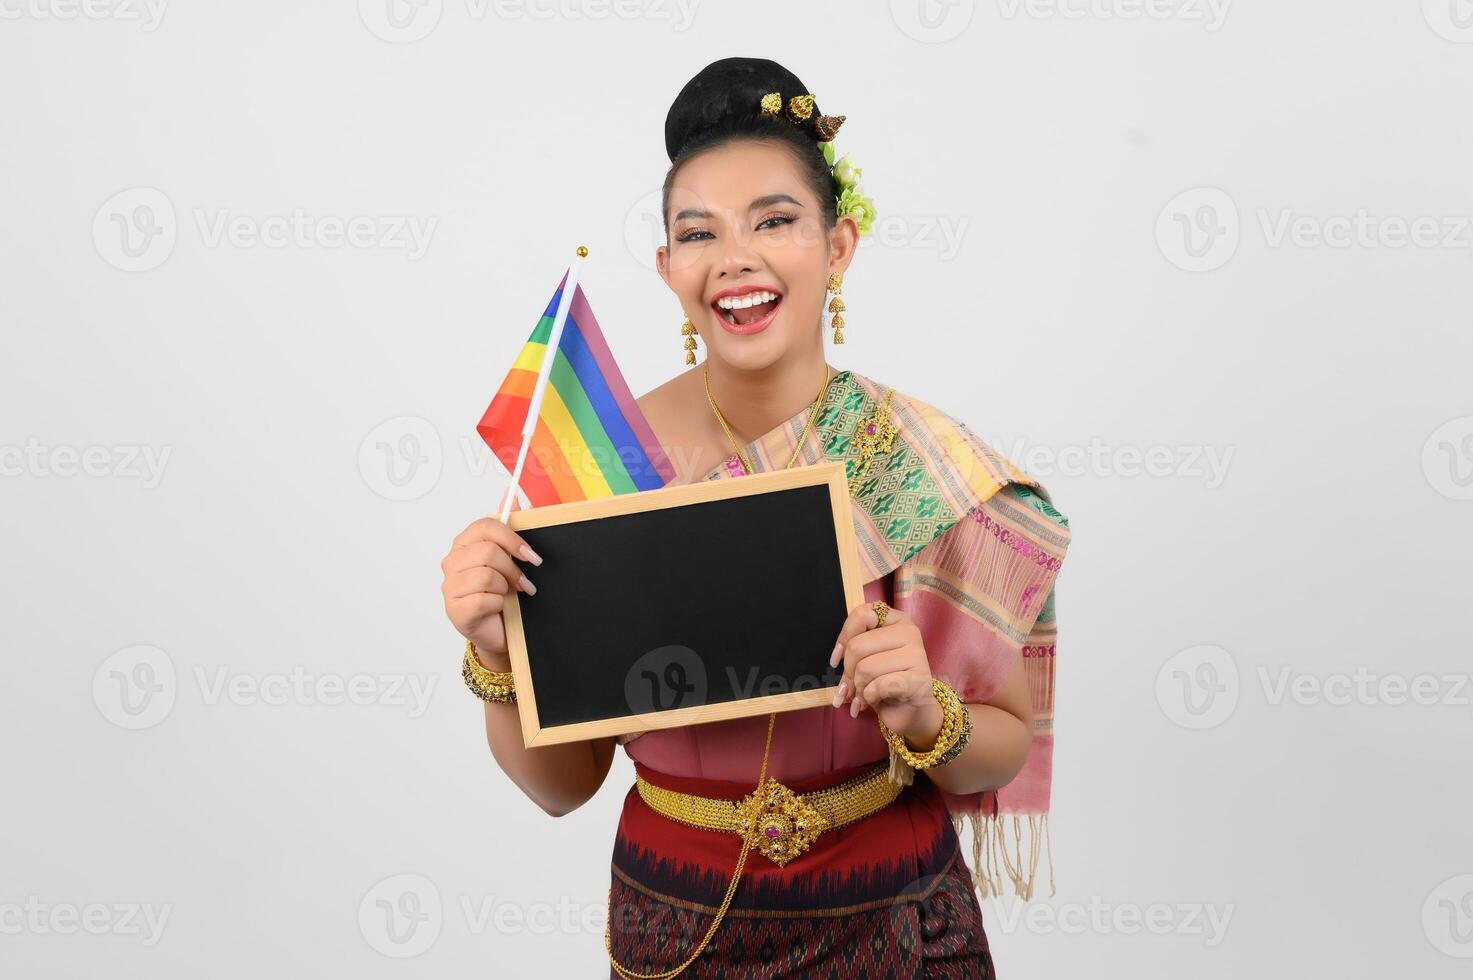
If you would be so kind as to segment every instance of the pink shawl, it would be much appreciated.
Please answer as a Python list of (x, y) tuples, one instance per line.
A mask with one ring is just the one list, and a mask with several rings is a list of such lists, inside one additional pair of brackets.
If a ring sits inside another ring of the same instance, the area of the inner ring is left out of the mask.
[[(1002, 894), (1004, 874), (1018, 896), (1032, 898), (1041, 857), (1046, 854), (1051, 896), (1055, 888), (1048, 820), (1052, 766), (1056, 646), (1055, 581), (1071, 538), (1067, 520), (1056, 510), (1043, 487), (950, 416), (916, 398), (894, 392), (888, 413), (898, 432), (888, 452), (880, 453), (851, 487), (854, 523), (869, 598), (882, 598), (908, 614), (921, 630), (933, 674), (952, 685), (965, 701), (982, 702), (992, 697), (1018, 658), (1023, 657), (1035, 718), (1031, 754), (1019, 775), (999, 790), (965, 795), (943, 793), (959, 836), (971, 825), (973, 879), (981, 895)], [(679, 769), (716, 778), (755, 779), (766, 716), (620, 737), (628, 755), (663, 772)], [(779, 714), (770, 772), (776, 779), (817, 767), (835, 768), (887, 755), (870, 711), (853, 720), (844, 712), (820, 708)], [(890, 390), (851, 370), (835, 375), (796, 465), (839, 459), (853, 477), (859, 463), (853, 437), (867, 424)], [(806, 409), (743, 448), (757, 473), (782, 467), (808, 422)], [(711, 480), (745, 475), (734, 454), (704, 477)]]

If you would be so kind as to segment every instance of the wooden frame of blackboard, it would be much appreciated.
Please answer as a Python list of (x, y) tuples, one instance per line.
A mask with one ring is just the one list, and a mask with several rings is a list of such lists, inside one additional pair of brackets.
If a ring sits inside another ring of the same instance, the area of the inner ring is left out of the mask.
[[(508, 526), (517, 531), (582, 522), (807, 487), (827, 487), (827, 506), (821, 517), (832, 522), (837, 552), (835, 558), (845, 605), (842, 615), (863, 601), (863, 585), (844, 464), (828, 462), (730, 479), (712, 480), (602, 498), (514, 511), (509, 515)], [(779, 712), (831, 704), (835, 685), (798, 689), (734, 700), (698, 704), (544, 727), (539, 720), (531, 663), (519, 594), (514, 591), (508, 594), (503, 616), (511, 665), (518, 693), (518, 708), (526, 748)], [(530, 577), (536, 578), (536, 566), (525, 564)], [(828, 648), (818, 653), (827, 668)]]

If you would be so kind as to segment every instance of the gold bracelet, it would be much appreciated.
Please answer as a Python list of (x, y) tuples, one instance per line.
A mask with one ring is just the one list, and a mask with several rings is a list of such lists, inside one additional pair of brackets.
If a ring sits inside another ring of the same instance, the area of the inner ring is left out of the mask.
[(960, 743), (964, 732), (970, 733), (970, 715), (957, 694), (945, 681), (932, 677), (932, 690), (943, 711), (943, 723), (932, 748), (924, 753), (918, 753), (909, 747), (903, 736), (891, 730), (877, 717), (878, 724), (893, 753), (913, 769), (927, 769), (941, 763), (944, 756), (948, 762), (956, 754), (952, 751)]
[(962, 726), (958, 737), (951, 747), (936, 761), (936, 766), (943, 766), (950, 762), (957, 757), (969, 742), (972, 732), (972, 721), (969, 710), (963, 702), (962, 707)]
[(513, 703), (517, 701), (513, 673), (492, 671), (479, 662), (473, 642), (468, 639), (463, 664), (463, 677), (469, 689), (481, 699), (488, 702)]

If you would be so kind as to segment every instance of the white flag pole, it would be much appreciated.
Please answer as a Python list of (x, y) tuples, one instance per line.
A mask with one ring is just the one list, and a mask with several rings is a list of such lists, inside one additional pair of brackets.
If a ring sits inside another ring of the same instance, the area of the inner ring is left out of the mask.
[(576, 286), (582, 261), (588, 254), (587, 246), (579, 245), (576, 251), (576, 257), (568, 269), (537, 380), (530, 401), (515, 466), (500, 511), (499, 519), (503, 524), (507, 521), (513, 500), (517, 493), (531, 438), (535, 430), (545, 392)]

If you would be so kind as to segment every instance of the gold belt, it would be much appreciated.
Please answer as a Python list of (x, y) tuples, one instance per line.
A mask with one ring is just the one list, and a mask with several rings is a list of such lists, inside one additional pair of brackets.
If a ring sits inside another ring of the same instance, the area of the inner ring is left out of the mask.
[(669, 819), (703, 829), (730, 832), (745, 836), (755, 848), (780, 867), (806, 850), (821, 833), (855, 822), (889, 805), (904, 789), (888, 778), (888, 766), (882, 764), (871, 772), (822, 790), (799, 795), (771, 777), (758, 789), (737, 801), (689, 794), (654, 785), (635, 773), (639, 795), (652, 809)]

